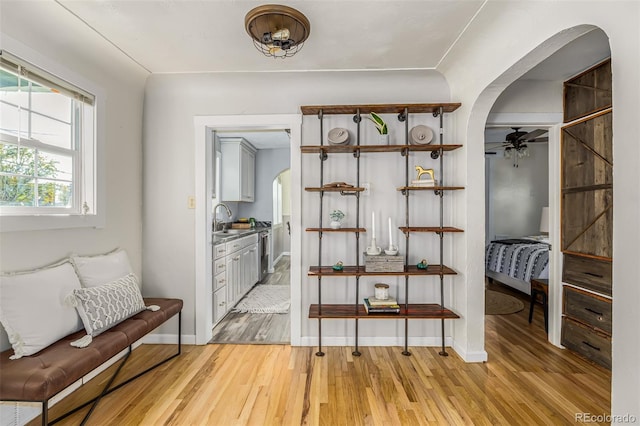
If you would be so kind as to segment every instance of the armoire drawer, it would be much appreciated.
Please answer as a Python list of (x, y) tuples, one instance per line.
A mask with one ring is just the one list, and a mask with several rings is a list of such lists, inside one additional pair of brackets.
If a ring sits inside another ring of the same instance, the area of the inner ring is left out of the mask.
[(563, 313), (587, 325), (595, 327), (611, 336), (612, 328), (612, 305), (610, 300), (600, 296), (568, 286), (564, 286), (563, 301)]
[(611, 369), (611, 338), (603, 333), (597, 331), (569, 318), (565, 316), (562, 320), (562, 329), (561, 344), (565, 347), (604, 367)]
[(612, 261), (601, 260), (580, 256), (564, 254), (563, 267), (563, 282), (571, 284), (610, 296), (612, 295)]

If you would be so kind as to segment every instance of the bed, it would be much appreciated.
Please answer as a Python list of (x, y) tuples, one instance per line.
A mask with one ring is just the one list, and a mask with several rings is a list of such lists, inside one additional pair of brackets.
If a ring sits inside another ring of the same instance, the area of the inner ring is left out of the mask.
[(531, 291), (530, 279), (535, 278), (549, 278), (549, 244), (537, 238), (522, 238), (493, 241), (486, 246), (485, 259), (485, 273), (487, 277), (514, 288), (529, 295)]

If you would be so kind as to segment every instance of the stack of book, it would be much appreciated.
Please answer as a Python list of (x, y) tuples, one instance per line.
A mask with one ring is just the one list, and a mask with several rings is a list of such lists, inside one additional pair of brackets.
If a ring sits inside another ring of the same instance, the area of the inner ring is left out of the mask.
[(389, 298), (384, 300), (373, 297), (369, 297), (364, 299), (364, 307), (368, 314), (379, 313), (400, 313), (400, 307), (397, 302), (396, 298)]
[(432, 179), (421, 179), (419, 180), (412, 180), (411, 182), (411, 186), (416, 187), (432, 187), (436, 186), (436, 180)]

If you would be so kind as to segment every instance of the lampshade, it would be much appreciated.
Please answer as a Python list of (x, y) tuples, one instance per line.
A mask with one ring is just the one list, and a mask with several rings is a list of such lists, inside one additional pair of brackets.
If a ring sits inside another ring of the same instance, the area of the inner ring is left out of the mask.
[(251, 37), (256, 48), (266, 56), (277, 58), (284, 58), (293, 56), (301, 49), (305, 40), (310, 36), (310, 23), (304, 14), (288, 6), (270, 4), (257, 7), (248, 12), (245, 18), (245, 27), (247, 32)]
[(540, 221), (540, 232), (543, 233), (549, 233), (549, 207), (543, 207), (542, 209)]

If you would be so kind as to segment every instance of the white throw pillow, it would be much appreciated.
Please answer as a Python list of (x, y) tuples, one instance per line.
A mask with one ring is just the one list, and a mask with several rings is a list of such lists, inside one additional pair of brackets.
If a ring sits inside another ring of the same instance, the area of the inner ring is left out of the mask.
[(139, 287), (137, 279), (133, 273), (110, 283), (99, 286), (75, 289), (73, 293), (77, 310), (83, 322), (87, 335), (94, 337), (132, 316), (146, 309)]
[(65, 303), (65, 297), (75, 289), (81, 288), (80, 282), (71, 264), (67, 261), (50, 267), (33, 271), (2, 275), (0, 279), (0, 321), (4, 327), (14, 350), (14, 355), (10, 358), (15, 359), (34, 354), (60, 339), (81, 329), (82, 323), (78, 314), (74, 308)]
[(109, 283), (120, 278), (124, 277), (133, 272), (127, 254), (125, 250), (117, 250), (106, 254), (95, 256), (72, 256), (71, 260), (75, 268), (83, 287), (93, 287)]

